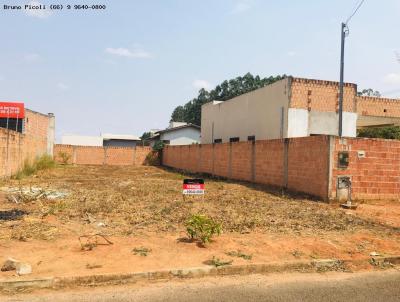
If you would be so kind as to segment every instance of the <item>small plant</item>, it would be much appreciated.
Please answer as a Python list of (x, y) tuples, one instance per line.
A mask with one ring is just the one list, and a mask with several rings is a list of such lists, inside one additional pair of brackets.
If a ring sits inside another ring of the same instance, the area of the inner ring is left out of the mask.
[(233, 257), (237, 257), (242, 258), (246, 260), (250, 260), (252, 259), (252, 255), (245, 254), (243, 253), (239, 250), (237, 251), (231, 251), (227, 253), (226, 254)]
[(147, 248), (142, 246), (143, 247), (135, 248), (131, 251), (136, 255), (145, 256), (147, 256), (151, 251), (151, 249)]
[(65, 165), (67, 165), (69, 162), (71, 158), (71, 155), (65, 152), (61, 151), (58, 153), (58, 157), (61, 159), (61, 163)]
[(28, 160), (25, 161), (22, 170), (21, 170), (13, 177), (16, 179), (21, 179), (24, 177), (32, 175), (38, 171), (53, 168), (55, 165), (55, 163), (51, 156), (50, 156), (46, 154), (37, 158), (33, 163)]
[(54, 167), (55, 166), (55, 162), (51, 156), (46, 154), (44, 155), (43, 155), (36, 160), (33, 165), (36, 170), (36, 171), (49, 169)]
[(64, 211), (68, 206), (66, 202), (62, 200), (58, 201), (56, 201), (52, 203), (47, 206), (45, 206), (42, 204), (40, 204), (42, 208), (41, 209), (42, 214), (45, 215), (55, 215)]
[(220, 235), (222, 231), (222, 227), (220, 223), (215, 222), (213, 219), (208, 217), (204, 215), (196, 214), (198, 215), (192, 215), (186, 223), (186, 227), (187, 233), (190, 239), (195, 239), (200, 240), (202, 244), (209, 243), (214, 235)]
[(229, 265), (231, 265), (233, 261), (234, 260), (225, 261), (227, 260), (222, 260), (213, 256), (213, 258), (208, 262), (212, 265), (216, 267), (224, 266)]

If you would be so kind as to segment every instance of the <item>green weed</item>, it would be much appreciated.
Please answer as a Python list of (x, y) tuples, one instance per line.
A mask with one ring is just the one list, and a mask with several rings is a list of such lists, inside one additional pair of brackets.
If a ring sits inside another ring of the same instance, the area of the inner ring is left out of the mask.
[(21, 170), (15, 174), (14, 178), (17, 179), (21, 179), (28, 176), (32, 175), (41, 170), (44, 170), (52, 168), (55, 166), (55, 162), (52, 158), (52, 157), (46, 154), (41, 156), (36, 159), (33, 163), (28, 160), (25, 161), (22, 170)]
[(222, 231), (222, 227), (220, 223), (215, 222), (213, 219), (208, 217), (204, 215), (196, 214), (197, 215), (192, 215), (186, 223), (186, 227), (187, 233), (190, 239), (195, 239), (200, 240), (202, 244), (209, 243), (214, 235), (220, 235)]

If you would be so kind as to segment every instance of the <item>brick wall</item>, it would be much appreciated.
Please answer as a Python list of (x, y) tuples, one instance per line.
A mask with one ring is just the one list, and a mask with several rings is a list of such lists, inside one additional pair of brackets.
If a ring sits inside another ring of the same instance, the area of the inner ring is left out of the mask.
[(282, 187), (285, 185), (284, 175), (285, 163), (285, 144), (283, 139), (279, 139), (275, 140), (271, 140), (255, 141), (255, 182), (265, 184)]
[(142, 165), (147, 163), (148, 156), (153, 152), (151, 147), (144, 147), (138, 146), (134, 148), (122, 147), (105, 147), (83, 146), (77, 146), (57, 144), (54, 147), (54, 157), (57, 162), (62, 162), (61, 152), (68, 155), (69, 159), (68, 163), (80, 165)]
[[(344, 139), (335, 138), (332, 160), (331, 198), (336, 199), (338, 176), (350, 176), (352, 184), (352, 192), (351, 194), (353, 199), (380, 199), (393, 198), (398, 199), (400, 196), (400, 141), (379, 139), (348, 138)], [(338, 168), (338, 153), (346, 150), (349, 154), (349, 164), (347, 168)]]
[(329, 161), (329, 136), (311, 136), (302, 138), (294, 139), (289, 140), (288, 153), (287, 185), (288, 189), (302, 192), (306, 192), (312, 195), (327, 198), (328, 193)]
[[(209, 144), (205, 144), (207, 145), (197, 145), (195, 146), (199, 148), (199, 172), (213, 174), (213, 167), (214, 163), (213, 156), (213, 149), (215, 145)], [(175, 165), (171, 165), (172, 168)], [(176, 153), (174, 152), (168, 152), (171, 153)]]
[(11, 175), (16, 173), (22, 166), (24, 160), (23, 153), (23, 148), (24, 142), (23, 135), (17, 132), (13, 131), (9, 131), (3, 128), (0, 128), (0, 156), (1, 160), (0, 165), (0, 174), (2, 177)]
[[(337, 82), (317, 80), (294, 78), (293, 77), (291, 87), (291, 96), (290, 107), (293, 108), (305, 109), (323, 112), (338, 112), (339, 87)], [(356, 97), (357, 87), (355, 84), (345, 83), (344, 89), (343, 110), (349, 112), (356, 112)]]
[(400, 117), (400, 100), (394, 99), (381, 98), (373, 97), (357, 97), (357, 112), (359, 115), (366, 116), (392, 117)]
[(211, 145), (213, 149), (212, 152), (211, 157), (211, 161), (213, 168), (212, 174), (219, 176), (226, 177), (232, 177), (232, 172), (229, 167), (230, 157), (230, 149), (231, 145), (226, 143), (224, 144), (217, 144)]
[[(292, 78), (291, 87), (290, 108), (296, 108), (324, 112), (338, 112), (339, 86), (338, 82), (297, 78)], [(400, 99), (393, 99), (377, 97), (357, 96), (357, 85), (349, 83), (344, 83), (344, 90), (343, 110), (349, 112), (355, 112), (362, 116), (393, 117), (400, 117)]]
[(231, 149), (230, 164), (230, 175), (227, 176), (233, 179), (235, 179), (248, 181), (252, 181), (254, 177), (253, 176), (255, 172), (253, 169), (254, 162), (253, 153), (253, 148), (256, 149), (252, 142), (237, 142), (239, 143), (234, 143), (230, 145)]
[(25, 161), (29, 161), (31, 162), (36, 158), (48, 152), (48, 131), (50, 119), (49, 116), (26, 109), (25, 112), (25, 118), (24, 133), (20, 133), (2, 128), (0, 128), (0, 177), (8, 177), (16, 173), (23, 168)]
[(282, 187), (287, 187), (291, 190), (307, 193), (324, 199), (328, 197), (329, 138), (325, 136), (314, 136), (312, 137), (270, 140), (251, 142), (242, 142), (218, 144), (182, 146), (166, 146), (163, 151), (163, 165), (192, 172), (202, 172), (233, 179), (242, 180)]

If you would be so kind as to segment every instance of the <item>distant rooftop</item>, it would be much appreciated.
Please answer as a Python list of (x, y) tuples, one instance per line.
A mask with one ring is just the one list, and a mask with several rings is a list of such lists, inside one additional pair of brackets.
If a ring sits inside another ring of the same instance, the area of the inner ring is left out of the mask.
[(105, 140), (135, 140), (140, 141), (140, 138), (138, 136), (132, 135), (115, 134), (111, 134), (107, 133), (101, 135), (104, 141)]
[(200, 129), (200, 126), (189, 123), (181, 123), (181, 125), (173, 127), (169, 127), (163, 130), (156, 132), (155, 135), (157, 135), (163, 133), (170, 132), (185, 128), (193, 128)]

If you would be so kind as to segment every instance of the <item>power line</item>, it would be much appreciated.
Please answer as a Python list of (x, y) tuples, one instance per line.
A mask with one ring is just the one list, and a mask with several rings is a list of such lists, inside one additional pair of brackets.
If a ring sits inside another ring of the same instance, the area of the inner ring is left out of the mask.
[(354, 11), (348, 18), (345, 23), (347, 25), (348, 23), (357, 12), (363, 4), (365, 1), (366, 0), (361, 0), (361, 1), (358, 5)]

